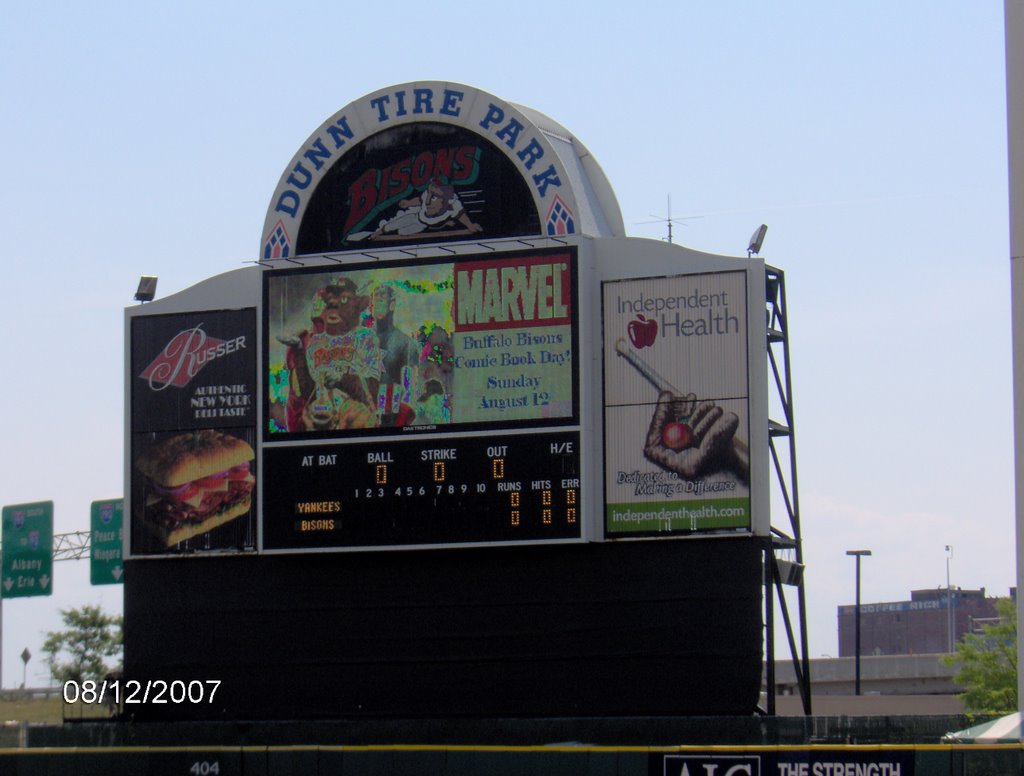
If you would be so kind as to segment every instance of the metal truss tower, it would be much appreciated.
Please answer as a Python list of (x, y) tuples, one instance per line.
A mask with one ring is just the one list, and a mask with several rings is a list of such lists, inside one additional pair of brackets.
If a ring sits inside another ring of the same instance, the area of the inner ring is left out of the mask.
[[(811, 704), (804, 569), (800, 523), (795, 432), (790, 364), (789, 326), (784, 271), (766, 265), (767, 354), (775, 389), (770, 391), (769, 418), (769, 446), (777, 485), (789, 522), (785, 529), (777, 527), (773, 518), (770, 536), (765, 545), (765, 594), (764, 599), (766, 631), (766, 714), (775, 716), (775, 605), (778, 601), (805, 715), (811, 714)], [(791, 613), (791, 598), (795, 598), (795, 618)], [(787, 598), (787, 589), (793, 594)]]

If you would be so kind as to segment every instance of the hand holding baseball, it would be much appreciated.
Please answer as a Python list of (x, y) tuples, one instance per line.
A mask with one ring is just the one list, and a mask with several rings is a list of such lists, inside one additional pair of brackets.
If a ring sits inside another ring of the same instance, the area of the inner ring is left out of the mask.
[(733, 470), (745, 481), (750, 474), (735, 450), (733, 438), (740, 422), (736, 413), (726, 411), (710, 401), (698, 402), (693, 394), (681, 397), (669, 391), (661, 391), (646, 438), (643, 453), (648, 460), (685, 479), (691, 479), (725, 469)]

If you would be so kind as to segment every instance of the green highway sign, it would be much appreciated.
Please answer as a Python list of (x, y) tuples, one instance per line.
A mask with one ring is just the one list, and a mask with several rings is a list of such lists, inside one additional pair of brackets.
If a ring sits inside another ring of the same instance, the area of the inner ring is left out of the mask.
[(122, 549), (123, 545), (123, 499), (111, 499), (100, 501), (94, 501), (91, 505), (91, 524), (90, 551), (91, 583), (95, 585), (118, 584), (123, 581)]
[(0, 597), (9, 598), (52, 595), (53, 537), (53, 501), (32, 503), (2, 507), (2, 524), (0, 562)]

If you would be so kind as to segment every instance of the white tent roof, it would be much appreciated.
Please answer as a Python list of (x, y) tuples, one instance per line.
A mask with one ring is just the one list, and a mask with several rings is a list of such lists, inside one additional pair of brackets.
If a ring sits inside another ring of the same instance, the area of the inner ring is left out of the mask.
[(1022, 739), (1021, 721), (1021, 712), (1017, 712), (962, 730), (949, 733), (942, 738), (945, 743), (1020, 743)]

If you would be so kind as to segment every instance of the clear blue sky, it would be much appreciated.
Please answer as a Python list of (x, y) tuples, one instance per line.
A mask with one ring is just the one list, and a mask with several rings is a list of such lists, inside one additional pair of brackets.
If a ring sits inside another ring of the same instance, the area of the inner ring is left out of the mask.
[[(615, 188), (630, 235), (662, 238), (668, 195), (674, 216), (700, 216), (675, 227), (675, 241), (699, 250), (740, 256), (758, 223), (770, 225), (762, 255), (786, 272), (791, 317), (797, 437), (813, 655), (836, 654), (836, 606), (852, 602), (854, 569), (845, 549), (865, 547), (864, 600), (904, 600), (911, 589), (945, 585), (945, 544), (953, 544), (952, 583), (1003, 595), (1015, 583), (1004, 54), (1002, 2), (904, 2), (540, 3), (529, 0), (512, 4), (198, 3), (4, 3), (0, 31), (0, 233), (4, 250), (0, 313), (4, 361), (0, 504), (53, 499), (58, 532), (86, 529), (90, 501), (123, 493), (123, 313), (141, 273), (158, 275), (163, 296), (254, 258), (268, 201), (290, 157), (322, 120), (375, 88), (415, 80), (456, 80), (539, 110), (569, 128), (594, 154)], [(54, 597), (6, 601), (3, 616), (3, 685), (21, 683), (21, 649), (30, 648), (29, 685), (47, 682), (40, 649), (44, 631), (59, 628), (58, 608), (94, 603), (119, 611), (120, 587), (90, 588), (86, 561), (57, 564)]]

